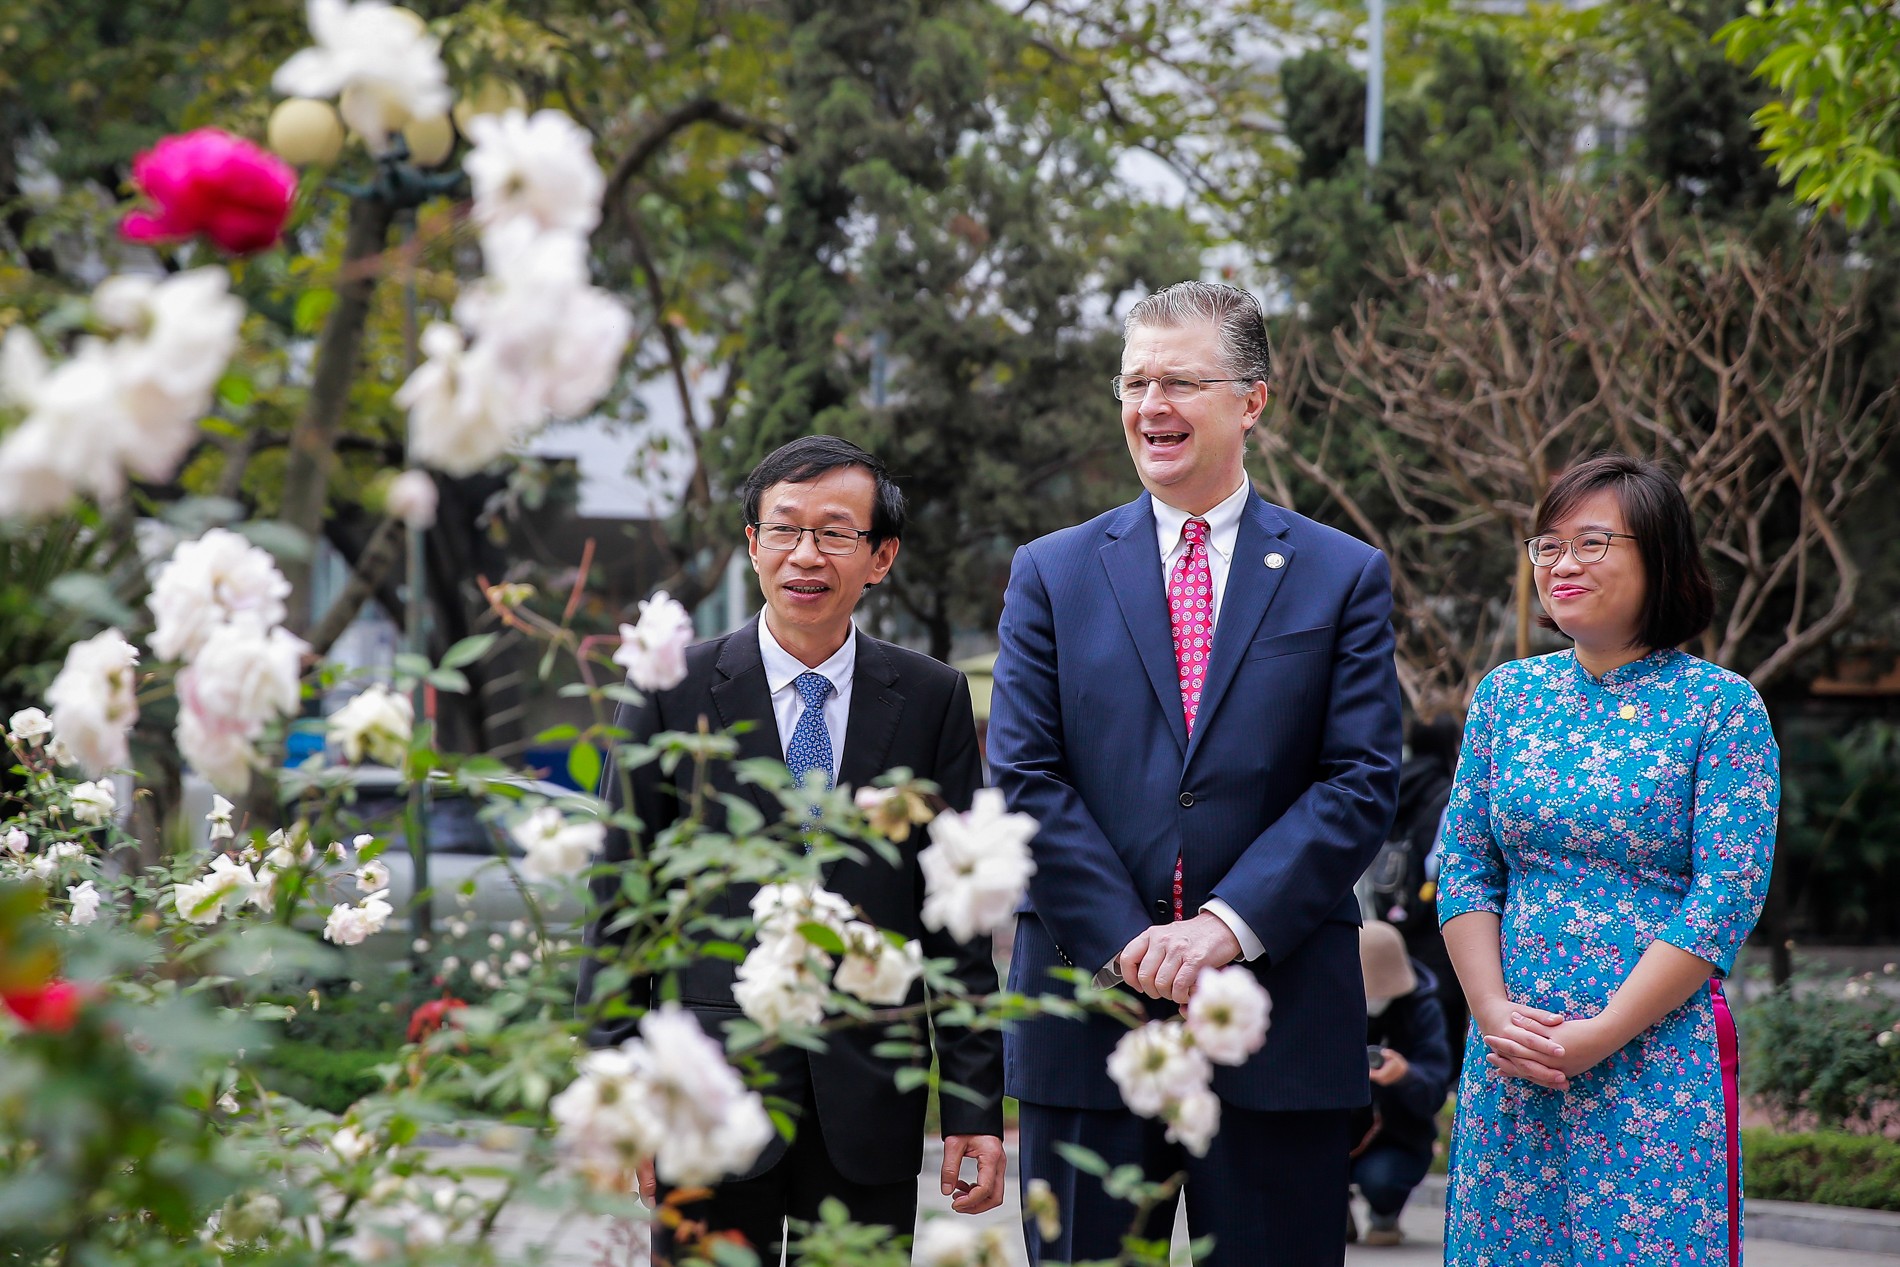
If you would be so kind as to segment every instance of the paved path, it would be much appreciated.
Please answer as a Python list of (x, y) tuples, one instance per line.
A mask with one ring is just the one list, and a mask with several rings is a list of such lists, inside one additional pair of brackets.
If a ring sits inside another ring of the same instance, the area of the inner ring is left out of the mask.
[[(597, 1221), (571, 1218), (560, 1211), (515, 1207), (499, 1222), (503, 1260), (524, 1255), (538, 1267), (647, 1267), (646, 1255), (632, 1244), (626, 1229), (617, 1229)], [(1407, 1241), (1398, 1247), (1348, 1247), (1347, 1267), (1443, 1267), (1443, 1212), (1435, 1193), (1427, 1187), (1410, 1203), (1400, 1223)], [(1745, 1267), (1900, 1267), (1900, 1255), (1830, 1249), (1779, 1242), (1752, 1235), (1746, 1244)], [(929, 1149), (919, 1185), (920, 1218), (950, 1217), (947, 1200), (938, 1191), (936, 1150)], [(1021, 1227), (1015, 1173), (1016, 1158), (1013, 1139), (1010, 1148), (1011, 1179), (1004, 1206), (980, 1219), (985, 1224)], [(507, 1156), (473, 1149), (435, 1150), (437, 1161), (506, 1166)], [(1186, 1267), (1184, 1215), (1177, 1221), (1174, 1262)], [(1366, 1214), (1363, 1203), (1355, 1202), (1360, 1227), (1365, 1227)], [(1016, 1258), (1016, 1267), (1026, 1267), (1026, 1253)]]

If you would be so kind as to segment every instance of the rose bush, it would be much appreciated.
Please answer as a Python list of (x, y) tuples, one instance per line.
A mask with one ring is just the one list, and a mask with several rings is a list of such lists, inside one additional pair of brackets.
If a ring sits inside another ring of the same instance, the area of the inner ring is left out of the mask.
[[(1052, 996), (967, 998), (946, 964), (869, 923), (820, 883), (828, 865), (926, 833), (924, 921), (964, 939), (989, 937), (1014, 911), (1032, 874), (1035, 824), (986, 791), (969, 813), (954, 813), (900, 772), (871, 787), (813, 795), (780, 768), (745, 772), (780, 798), (779, 818), (715, 834), (697, 797), (680, 823), (649, 839), (633, 816), (546, 802), (496, 759), (445, 751), (411, 699), (422, 683), (450, 691), (493, 638), (465, 639), (435, 663), (400, 656), (394, 681), (369, 685), (326, 721), (330, 752), (287, 766), (286, 740), (317, 688), (343, 678), (289, 623), (294, 589), (272, 536), (207, 502), (212, 517), (152, 546), (145, 607), (72, 645), (41, 700), (9, 717), (0, 828), (0, 1246), (22, 1263), (136, 1261), (142, 1264), (496, 1261), (501, 1213), (512, 1203), (637, 1223), (648, 1218), (627, 1180), (647, 1160), (671, 1183), (709, 1183), (746, 1166), (776, 1130), (763, 1054), (867, 1023), (916, 1048), (931, 1027), (1101, 1007), (1132, 1025), (1123, 1078), (1131, 1100), (1199, 1150), (1218, 1127), (1207, 1062), (1245, 1058), (1265, 1033), (1266, 1002), (1222, 976), (1190, 1019), (1149, 1023), (1130, 997), (1077, 981)], [(588, 244), (604, 183), (584, 129), (557, 113), (511, 111), (470, 125), (465, 159), (483, 270), (420, 341), (425, 360), (394, 393), (409, 417), (409, 456), (453, 475), (481, 469), (550, 420), (588, 413), (615, 384), (632, 323), (623, 305), (588, 281)], [(0, 349), (0, 521), (41, 519), (82, 498), (121, 504), (132, 481), (174, 481), (239, 347), (247, 311), (223, 265), (108, 277), (45, 330), (11, 329)], [(354, 819), (352, 764), (388, 763), (412, 786), (470, 792), (522, 852), (492, 859), (522, 889), (530, 917), (483, 944), (453, 915), (454, 954), (417, 940), (407, 969), (427, 1001), (391, 1023), (402, 1038), (360, 1094), (323, 1112), (278, 1091), (271, 1048), (321, 1009), (396, 920), (382, 838)], [(395, 130), (447, 110), (452, 97), (437, 41), (418, 17), (377, 0), (309, 0), (313, 45), (285, 61), (273, 80), (281, 91), (332, 98), (388, 176)], [(608, 651), (564, 625), (525, 622), (503, 584), (489, 591), (498, 621), (531, 634), (617, 682), (571, 688), (594, 720), (571, 731), (577, 769), (659, 762), (684, 786), (707, 787), (704, 767), (736, 756), (731, 735), (674, 733), (632, 746), (607, 721), (616, 705), (679, 682), (693, 625), (683, 606), (658, 593)], [(276, 243), (295, 183), (241, 139), (207, 130), (156, 145), (134, 174), (152, 205), (127, 217), (126, 233), (158, 245), (189, 236), (236, 254)], [(578, 1040), (600, 1017), (574, 1015), (572, 975), (587, 950), (548, 925), (538, 893), (592, 917), (593, 881), (609, 880), (629, 935), (598, 975), (599, 1012), (625, 1006), (614, 983), (672, 972), (693, 955), (738, 959), (743, 1023), (722, 1043), (685, 1013), (660, 1005), (624, 1046), (588, 1053)], [(163, 848), (141, 850), (122, 820), (152, 797), (128, 737), (144, 708), (173, 726), (176, 753), (220, 789), (203, 828), (173, 823)], [(903, 1252), (831, 1206), (797, 1253), (813, 1262), (875, 1267)], [(425, 1141), (487, 1140), (511, 1126), (503, 1182), (449, 1165)], [(929, 1261), (996, 1261), (1002, 1234), (945, 1225), (924, 1238)], [(383, 473), (389, 514), (417, 527), (434, 515), (434, 481), (414, 470)], [(1143, 1211), (1173, 1192), (1075, 1156)], [(608, 878), (595, 873), (608, 826), (627, 830), (636, 852)], [(736, 880), (762, 885), (748, 920), (727, 915), (723, 891)], [(749, 1253), (723, 1241), (698, 1251), (730, 1267)]]

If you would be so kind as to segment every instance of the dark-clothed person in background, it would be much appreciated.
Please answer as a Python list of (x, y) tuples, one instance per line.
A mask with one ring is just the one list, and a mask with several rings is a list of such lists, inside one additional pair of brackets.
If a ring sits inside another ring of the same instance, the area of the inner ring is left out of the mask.
[[(1368, 921), (1360, 935), (1361, 963), (1366, 986), (1368, 1056), (1375, 1062), (1370, 1072), (1373, 1102), (1356, 1121), (1352, 1179), (1370, 1208), (1370, 1225), (1363, 1242), (1368, 1245), (1399, 1245), (1399, 1216), (1408, 1198), (1430, 1168), (1437, 1133), (1436, 1116), (1448, 1096), (1451, 1057), (1434, 973), (1407, 955), (1403, 937), (1389, 924)], [(1349, 1218), (1349, 1240), (1354, 1230)]]
[[(841, 438), (810, 435), (783, 446), (758, 464), (743, 488), (749, 552), (766, 604), (762, 615), (731, 634), (689, 647), (684, 681), (619, 709), (615, 724), (636, 744), (663, 732), (751, 725), (737, 739), (739, 759), (785, 760), (795, 773), (822, 772), (828, 785), (861, 786), (899, 766), (936, 783), (951, 807), (966, 811), (982, 782), (970, 693), (963, 674), (933, 659), (858, 632), (851, 619), (866, 587), (885, 579), (897, 556), (905, 518), (904, 497), (879, 459)], [(823, 1053), (782, 1046), (767, 1056), (774, 1094), (800, 1106), (794, 1140), (773, 1139), (748, 1172), (717, 1184), (708, 1199), (684, 1205), (685, 1217), (743, 1236), (765, 1262), (778, 1263), (787, 1219), (814, 1220), (825, 1197), (840, 1198), (856, 1221), (908, 1236), (915, 1226), (926, 1103), (924, 1088), (899, 1091), (894, 1074), (907, 1063), (874, 1052), (887, 1036), (879, 1025), (832, 1034)], [(959, 1213), (979, 1214), (1001, 1203), (1004, 1180), (1001, 1042), (993, 1031), (933, 1026), (931, 1041), (943, 1078), (976, 1092), (978, 1101), (945, 1094), (940, 1105), (946, 1156), (941, 1187)], [(927, 958), (949, 958), (970, 995), (997, 990), (989, 938), (963, 943), (921, 925), (923, 833), (912, 833), (894, 867), (873, 852), (827, 865), (823, 882), (871, 923), (920, 941)], [(742, 1013), (734, 999), (735, 963), (705, 956), (679, 973), (680, 1001), (715, 1038)], [(630, 770), (634, 810), (651, 838), (680, 817), (681, 800), (656, 762)], [(751, 800), (770, 822), (784, 817), (783, 804), (721, 763), (711, 767), (708, 831), (725, 830), (721, 794)], [(608, 949), (627, 935), (613, 928), (611, 905), (619, 882), (610, 876), (595, 886), (605, 913), (586, 930), (589, 947)], [(602, 1047), (633, 1034), (635, 1019), (627, 1014), (597, 1023), (589, 1041)], [(756, 885), (735, 885), (724, 893), (722, 914), (745, 919)], [(641, 976), (630, 985), (628, 1003), (641, 1010), (653, 1005), (653, 978)], [(602, 782), (602, 796), (619, 808), (622, 781), (611, 765)], [(601, 961), (583, 961), (580, 1001), (590, 1000)], [(673, 1258), (671, 1232), (656, 1222), (654, 1256)], [(629, 857), (625, 832), (609, 833), (607, 861)], [(661, 1199), (649, 1165), (640, 1177), (643, 1196)], [(978, 1164), (974, 1184), (957, 1177), (966, 1156)]]

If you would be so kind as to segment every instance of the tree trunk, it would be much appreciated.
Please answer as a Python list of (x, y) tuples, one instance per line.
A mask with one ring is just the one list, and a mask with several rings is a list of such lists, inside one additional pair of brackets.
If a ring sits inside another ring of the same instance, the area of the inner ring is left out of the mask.
[(280, 521), (301, 533), (313, 552), (304, 558), (283, 560), (283, 571), (293, 587), (287, 624), (297, 634), (307, 634), (314, 619), (309, 590), (317, 543), (321, 535), (337, 439), (357, 369), (370, 303), (380, 274), (372, 262), (384, 249), (393, 214), (389, 204), (374, 198), (356, 198), (351, 204), (347, 237), (336, 284), (337, 298), (319, 341), (309, 394), (290, 438)]

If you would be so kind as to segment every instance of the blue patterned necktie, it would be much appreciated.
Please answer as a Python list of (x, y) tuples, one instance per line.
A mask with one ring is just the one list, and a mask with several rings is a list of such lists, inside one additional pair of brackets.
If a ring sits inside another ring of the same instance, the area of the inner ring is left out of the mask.
[(833, 683), (822, 674), (807, 671), (794, 679), (793, 684), (805, 706), (794, 727), (786, 753), (786, 763), (794, 777), (802, 783), (808, 771), (818, 770), (824, 773), (826, 790), (835, 785), (834, 751), (824, 714), (824, 703), (834, 691)]

